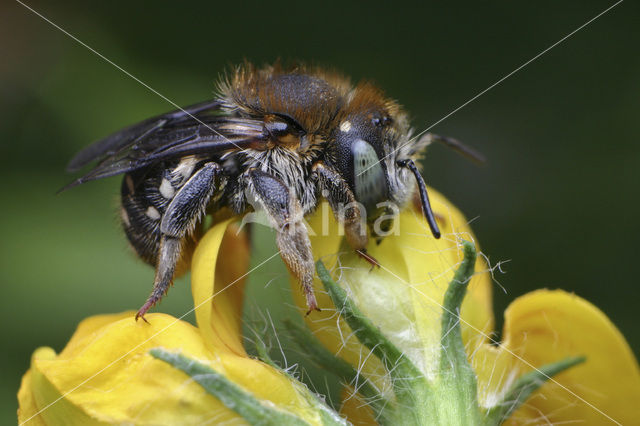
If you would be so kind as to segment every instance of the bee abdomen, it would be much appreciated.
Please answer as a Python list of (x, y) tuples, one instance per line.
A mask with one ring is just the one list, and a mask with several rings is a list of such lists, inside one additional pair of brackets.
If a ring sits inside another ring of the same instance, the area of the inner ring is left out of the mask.
[(121, 193), (122, 202), (121, 217), (125, 233), (130, 243), (136, 252), (146, 263), (156, 266), (162, 234), (160, 228), (162, 218), (169, 204), (177, 192), (193, 173), (196, 164), (194, 158), (188, 157), (168, 167), (159, 166), (150, 170), (139, 170), (126, 174), (122, 182)]
[(122, 201), (121, 217), (125, 233), (130, 243), (140, 257), (149, 264), (155, 265), (159, 248), (161, 235), (160, 230), (160, 221), (168, 203), (153, 194), (150, 190), (147, 179), (140, 181), (136, 173), (126, 174), (123, 180), (121, 189)]

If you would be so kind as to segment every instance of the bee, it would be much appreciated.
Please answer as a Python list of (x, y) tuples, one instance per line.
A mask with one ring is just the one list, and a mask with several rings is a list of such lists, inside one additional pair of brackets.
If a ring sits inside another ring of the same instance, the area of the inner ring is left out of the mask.
[(442, 142), (477, 159), (477, 154), (454, 139), (427, 134), (414, 139), (407, 115), (400, 106), (367, 81), (353, 86), (348, 79), (335, 72), (299, 65), (284, 67), (278, 64), (260, 68), (245, 62), (220, 79), (214, 99), (148, 119), (119, 131), (81, 150), (68, 164), (68, 171), (77, 171), (91, 163), (98, 162), (93, 169), (62, 189), (67, 189), (89, 181), (124, 174), (121, 189), (121, 219), (125, 234), (138, 256), (156, 269), (152, 293), (136, 314), (136, 319), (141, 318), (166, 294), (175, 277), (186, 268), (206, 215), (226, 210), (236, 215), (262, 208), (276, 231), (276, 243), (284, 263), (301, 284), (309, 311), (319, 310), (313, 290), (314, 259), (304, 217), (313, 211), (323, 196), (327, 200), (337, 219), (344, 227), (345, 237), (351, 247), (372, 264), (378, 263), (365, 253), (369, 237), (382, 238), (372, 231), (372, 222), (388, 211), (388, 202), (401, 207), (411, 198), (416, 186), (421, 206), (434, 238), (440, 238), (440, 232), (430, 205), (425, 183), (415, 163), (432, 140)]

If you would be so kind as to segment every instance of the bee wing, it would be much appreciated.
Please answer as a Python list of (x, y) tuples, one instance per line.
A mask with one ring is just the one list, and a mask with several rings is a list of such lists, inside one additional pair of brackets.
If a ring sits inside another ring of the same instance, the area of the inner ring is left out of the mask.
[(265, 142), (262, 121), (243, 118), (226, 115), (218, 101), (208, 101), (188, 107), (182, 110), (161, 115), (126, 128), (81, 150), (70, 162), (66, 170), (75, 171), (94, 161), (99, 160), (98, 165), (86, 174), (63, 188), (65, 190), (85, 182), (128, 172), (164, 160), (199, 153), (214, 153), (262, 146)]
[(134, 144), (140, 139), (157, 129), (167, 126), (175, 125), (193, 120), (192, 116), (201, 119), (220, 111), (220, 103), (216, 100), (195, 104), (180, 110), (153, 117), (123, 129), (103, 139), (96, 142), (80, 151), (69, 163), (66, 171), (75, 172), (93, 161), (111, 156), (128, 146)]

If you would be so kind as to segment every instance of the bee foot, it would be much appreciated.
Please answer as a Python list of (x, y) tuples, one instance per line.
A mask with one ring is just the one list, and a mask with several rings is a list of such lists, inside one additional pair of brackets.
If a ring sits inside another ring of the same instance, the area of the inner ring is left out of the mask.
[(312, 294), (307, 294), (307, 303), (308, 309), (305, 315), (306, 316), (308, 316), (311, 312), (315, 310), (316, 311), (321, 312), (321, 309), (318, 307), (317, 302), (314, 295)]
[(144, 316), (147, 312), (150, 309), (154, 306), (157, 301), (152, 298), (150, 298), (150, 299), (146, 301), (144, 305), (139, 309), (135, 316), (135, 320), (141, 319), (147, 323), (149, 323), (149, 322)]
[(371, 265), (371, 270), (375, 267), (380, 267), (380, 265), (378, 261), (373, 257), (367, 253), (366, 249), (357, 249), (356, 252), (359, 256), (365, 260)]

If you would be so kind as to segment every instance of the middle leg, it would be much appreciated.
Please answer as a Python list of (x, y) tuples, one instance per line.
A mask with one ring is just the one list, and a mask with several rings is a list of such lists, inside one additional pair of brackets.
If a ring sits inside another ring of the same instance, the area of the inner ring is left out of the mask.
[(313, 287), (314, 267), (314, 261), (307, 229), (303, 221), (303, 212), (299, 202), (289, 191), (288, 187), (279, 179), (267, 173), (257, 169), (253, 169), (248, 172), (247, 188), (260, 205), (266, 212), (270, 220), (277, 231), (276, 242), (283, 260), (293, 275), (297, 277), (305, 293), (308, 310), (307, 314), (314, 310), (319, 310), (316, 300)]

